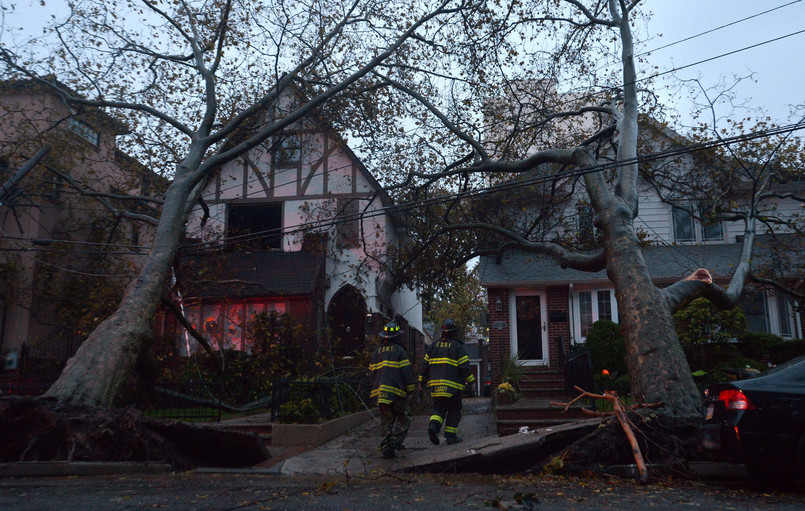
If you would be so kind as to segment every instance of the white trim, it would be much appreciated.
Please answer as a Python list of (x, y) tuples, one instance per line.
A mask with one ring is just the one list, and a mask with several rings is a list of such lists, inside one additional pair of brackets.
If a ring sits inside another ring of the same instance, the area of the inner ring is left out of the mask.
[(570, 298), (572, 303), (571, 308), (576, 312), (573, 318), (573, 336), (577, 344), (583, 344), (586, 340), (586, 336), (583, 337), (581, 331), (581, 311), (579, 301), (579, 293), (586, 292), (591, 293), (591, 301), (593, 320), (594, 322), (600, 319), (598, 309), (598, 300), (597, 293), (600, 291), (609, 291), (611, 299), (611, 305), (612, 321), (617, 323), (619, 318), (618, 311), (618, 307), (613, 287), (599, 286), (577, 286), (571, 291)]
[(538, 296), (540, 304), (540, 319), (541, 323), (542, 359), (538, 359), (522, 360), (524, 366), (549, 366), (549, 350), (547, 326), (547, 298), (545, 292), (536, 290), (522, 291), (515, 291), (509, 290), (509, 325), (510, 353), (513, 355), (518, 352), (517, 331), (517, 322), (516, 299), (519, 296)]

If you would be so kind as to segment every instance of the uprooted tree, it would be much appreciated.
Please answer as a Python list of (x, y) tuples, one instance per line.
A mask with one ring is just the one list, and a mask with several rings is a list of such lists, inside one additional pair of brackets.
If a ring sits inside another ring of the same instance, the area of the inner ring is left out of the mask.
[[(472, 247), (458, 256), (461, 261), (478, 254), (498, 254), (510, 247), (548, 255), (566, 268), (592, 272), (605, 270), (615, 289), (633, 392), (639, 401), (664, 403), (663, 413), (679, 417), (698, 415), (699, 396), (673, 324), (672, 314), (697, 296), (705, 296), (721, 306), (735, 306), (753, 272), (753, 252), (758, 233), (799, 232), (798, 219), (775, 213), (779, 200), (802, 201), (801, 195), (779, 192), (779, 184), (790, 180), (791, 161), (781, 157), (777, 148), (785, 144), (791, 129), (770, 130), (759, 127), (761, 134), (723, 140), (719, 132), (683, 139), (651, 115), (662, 116), (648, 81), (639, 74), (633, 23), (641, 17), (642, 2), (618, 0), (583, 1), (569, 0), (556, 2), (528, 1), (503, 9), (490, 4), (466, 11), (460, 24), (443, 28), (443, 38), (430, 43), (435, 50), (430, 73), (384, 67), (376, 85), (408, 115), (418, 137), (409, 136), (410, 144), (388, 144), (389, 126), (382, 125), (363, 151), (370, 159), (398, 161), (399, 181), (414, 185), (409, 198), (436, 204), (420, 223), (428, 228), (423, 243), (442, 235), (455, 240), (465, 231), (473, 242), (445, 244), (446, 250)], [(742, 224), (743, 249), (727, 287), (716, 285), (707, 269), (691, 267), (689, 277), (663, 289), (654, 284), (643, 256), (644, 236), (636, 229), (640, 195), (649, 185), (667, 202), (685, 209), (703, 224), (732, 220)], [(590, 208), (598, 237), (587, 239), (579, 235), (566, 213), (579, 205)], [(763, 151), (754, 153), (733, 147), (753, 140), (767, 141)], [(394, 159), (394, 154), (418, 154), (417, 161)], [(710, 208), (699, 210), (704, 198)]]
[[(420, 256), (435, 247), (458, 260), (515, 247), (549, 255), (566, 267), (587, 271), (606, 270), (615, 287), (634, 394), (646, 402), (663, 402), (665, 414), (695, 416), (699, 406), (698, 394), (674, 328), (672, 313), (695, 296), (706, 295), (722, 303), (735, 303), (750, 275), (754, 234), (763, 211), (754, 205), (745, 211), (744, 250), (728, 288), (713, 285), (706, 270), (691, 269), (691, 277), (661, 290), (651, 280), (635, 225), (638, 209), (640, 114), (651, 110), (650, 81), (639, 81), (632, 25), (642, 2), (619, 0), (528, 1), (507, 6), (481, 2), (447, 0), (429, 8), (428, 3), (292, 2), (265, 5), (239, 1), (163, 3), (130, 1), (74, 3), (69, 18), (54, 25), (59, 45), (42, 61), (23, 59), (23, 49), (1, 47), (0, 54), (6, 70), (56, 88), (68, 105), (104, 108), (126, 120), (139, 135), (140, 151), (174, 165), (150, 255), (114, 314), (95, 329), (47, 394), (64, 402), (108, 405), (151, 334), (151, 320), (180, 242), (186, 216), (212, 172), (315, 111), (361, 143), (360, 152), (392, 192), (405, 201), (439, 202), (438, 212), (417, 224), (428, 228), (412, 237), (418, 244), (407, 256)], [(561, 212), (577, 202), (580, 193), (593, 212), (599, 239), (586, 241), (573, 234)], [(292, 85), (307, 95), (298, 106), (280, 118), (264, 121), (260, 114)], [(759, 180), (752, 196), (760, 198), (774, 179)], [(54, 72), (75, 94), (46, 77)], [(531, 186), (506, 187), (517, 178)], [(615, 63), (617, 71), (607, 72), (601, 63)], [(236, 146), (223, 143), (242, 133)], [(613, 40), (619, 48), (619, 56), (611, 51)]]
[[(45, 39), (13, 47), (5, 41), (0, 51), (4, 74), (34, 80), (57, 91), (63, 102), (76, 110), (101, 107), (126, 122), (138, 133), (133, 153), (173, 167), (168, 173), (173, 180), (165, 192), (152, 247), (137, 277), (130, 283), (116, 311), (90, 334), (45, 395), (70, 404), (110, 405), (152, 334), (152, 320), (178, 249), (188, 212), (198, 201), (200, 192), (215, 169), (271, 138), (324, 105), (353, 96), (370, 87), (366, 77), (383, 62), (399, 56), (440, 18), (450, 16), (464, 5), (458, 0), (419, 6), (357, 1), (319, 3), (305, 1), (264, 4), (237, 0), (209, 2), (89, 1), (70, 2), (68, 18), (53, 23), (51, 35), (55, 46), (49, 54)], [(308, 95), (280, 118), (266, 119), (263, 113), (292, 88)], [(235, 133), (240, 135), (237, 144), (224, 145)]]

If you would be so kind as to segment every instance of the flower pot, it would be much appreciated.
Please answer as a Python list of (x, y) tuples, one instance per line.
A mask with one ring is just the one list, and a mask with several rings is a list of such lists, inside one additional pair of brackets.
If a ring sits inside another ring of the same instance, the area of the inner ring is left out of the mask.
[(497, 396), (497, 403), (500, 405), (506, 405), (510, 404), (514, 402), (514, 398), (511, 394), (507, 393), (498, 393)]

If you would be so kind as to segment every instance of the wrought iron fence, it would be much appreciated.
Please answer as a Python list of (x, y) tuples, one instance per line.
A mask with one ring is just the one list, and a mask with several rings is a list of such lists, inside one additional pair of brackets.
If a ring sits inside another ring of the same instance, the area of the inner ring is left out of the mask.
[(297, 381), (287, 380), (276, 382), (272, 385), (271, 406), (271, 421), (313, 423), (329, 420), (336, 417), (358, 411), (364, 408), (369, 401), (370, 386), (368, 378), (364, 379), (329, 379), (301, 380)]
[(172, 420), (200, 422), (221, 421), (223, 406), (221, 397), (222, 393), (222, 384), (215, 382), (173, 382), (171, 383), (157, 383), (152, 386), (132, 385), (124, 386), (115, 402), (116, 406), (133, 406), (140, 410), (144, 415)]
[[(115, 407), (133, 406), (141, 411), (144, 415), (172, 420), (204, 422), (219, 421), (225, 416), (240, 415), (270, 410), (271, 421), (309, 423), (316, 423), (361, 410), (369, 405), (370, 383), (368, 376), (356, 376), (349, 378), (331, 378), (304, 380), (281, 380), (272, 384), (271, 394), (255, 402), (237, 406), (227, 403), (223, 399), (223, 384), (219, 382), (160, 382), (148, 386), (132, 384), (123, 386), (115, 401)], [(24, 378), (7, 376), (0, 379), (0, 396), (10, 394), (36, 396), (43, 394), (56, 378)]]
[(43, 395), (56, 379), (58, 374), (51, 376), (22, 376), (16, 375), (6, 375), (0, 378), (0, 396), (9, 395), (36, 396)]
[(565, 364), (564, 372), (565, 374), (565, 387), (568, 392), (573, 392), (576, 386), (589, 391), (594, 391), (594, 386), (591, 357), (589, 351), (585, 349), (581, 350), (569, 356)]

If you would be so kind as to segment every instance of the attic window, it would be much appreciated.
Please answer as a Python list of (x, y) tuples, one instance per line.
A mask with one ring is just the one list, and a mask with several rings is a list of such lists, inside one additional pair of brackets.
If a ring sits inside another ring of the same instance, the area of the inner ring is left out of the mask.
[(301, 138), (296, 134), (291, 134), (276, 138), (273, 145), (273, 161), (275, 166), (297, 166), (301, 161)]
[(88, 124), (80, 120), (73, 118), (69, 118), (69, 129), (73, 132), (92, 144), (96, 146), (100, 146), (100, 132), (96, 130)]
[(280, 250), (282, 246), (282, 203), (261, 203), (251, 204), (229, 204), (227, 218), (227, 239), (239, 249), (268, 250)]

